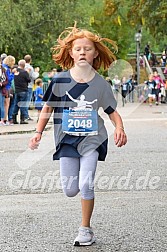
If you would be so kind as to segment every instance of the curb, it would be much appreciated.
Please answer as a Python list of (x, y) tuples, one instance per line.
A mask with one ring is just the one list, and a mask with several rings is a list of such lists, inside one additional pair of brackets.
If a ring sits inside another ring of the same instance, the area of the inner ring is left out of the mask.
[[(35, 130), (35, 125), (33, 130), (32, 128), (30, 129), (22, 130), (8, 131), (0, 132), (0, 135), (6, 135), (21, 134), (26, 134), (35, 132), (36, 128)], [(53, 126), (48, 126), (46, 127), (45, 127), (44, 131), (47, 131), (51, 129), (52, 127)], [(5, 127), (7, 127), (6, 125)]]

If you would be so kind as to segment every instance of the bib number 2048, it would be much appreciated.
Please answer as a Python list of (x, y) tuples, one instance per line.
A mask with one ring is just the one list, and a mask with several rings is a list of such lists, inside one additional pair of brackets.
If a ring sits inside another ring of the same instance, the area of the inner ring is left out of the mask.
[(72, 119), (68, 119), (68, 128), (91, 128), (92, 126), (92, 120), (90, 119), (86, 120), (82, 119), (84, 120)]

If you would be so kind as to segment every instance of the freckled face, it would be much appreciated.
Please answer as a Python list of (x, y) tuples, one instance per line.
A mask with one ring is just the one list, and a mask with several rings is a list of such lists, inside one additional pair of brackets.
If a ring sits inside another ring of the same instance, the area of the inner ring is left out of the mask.
[(91, 65), (93, 65), (93, 61), (98, 55), (98, 53), (95, 48), (94, 43), (90, 40), (86, 38), (79, 38), (81, 39), (77, 39), (73, 42), (73, 46), (72, 49), (70, 53), (70, 55), (73, 59), (74, 60), (74, 64), (83, 65), (87, 64), (88, 62)]

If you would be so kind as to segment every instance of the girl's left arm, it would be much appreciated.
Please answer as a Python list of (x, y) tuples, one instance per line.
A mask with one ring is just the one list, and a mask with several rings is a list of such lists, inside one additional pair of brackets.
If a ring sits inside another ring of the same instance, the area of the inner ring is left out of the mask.
[(115, 127), (114, 136), (114, 140), (117, 147), (121, 147), (125, 145), (127, 142), (127, 138), (126, 134), (124, 130), (123, 122), (121, 117), (117, 111), (112, 112), (114, 113), (109, 114), (109, 117), (112, 122), (113, 123)]

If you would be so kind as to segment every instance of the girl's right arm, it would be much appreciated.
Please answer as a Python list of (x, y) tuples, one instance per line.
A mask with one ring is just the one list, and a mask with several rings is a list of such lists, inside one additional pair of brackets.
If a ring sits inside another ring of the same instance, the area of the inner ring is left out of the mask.
[(37, 125), (35, 134), (30, 140), (29, 144), (29, 148), (33, 150), (38, 148), (40, 140), (41, 140), (42, 134), (44, 129), (46, 125), (49, 120), (53, 110), (53, 108), (49, 106), (46, 103), (43, 107), (41, 112), (39, 118)]

